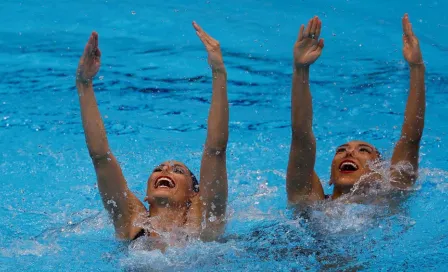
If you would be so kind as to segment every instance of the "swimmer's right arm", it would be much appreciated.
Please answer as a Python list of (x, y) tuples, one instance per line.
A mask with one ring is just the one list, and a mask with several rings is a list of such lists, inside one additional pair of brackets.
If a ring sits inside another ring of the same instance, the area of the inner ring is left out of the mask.
[(140, 229), (132, 225), (132, 223), (138, 214), (146, 211), (145, 207), (129, 189), (118, 162), (110, 151), (105, 129), (96, 101), (93, 89), (93, 79), (100, 67), (100, 60), (101, 54), (98, 44), (98, 34), (93, 32), (85, 48), (77, 69), (76, 81), (81, 109), (82, 121), (85, 134), (86, 142), (97, 176), (98, 186), (104, 206), (112, 216), (117, 236), (124, 239), (132, 239)]
[(291, 105), (292, 137), (286, 179), (286, 185), (288, 200), (289, 204), (296, 204), (316, 200), (324, 199), (324, 194), (322, 186), (318, 177), (314, 170), (316, 155), (316, 141), (313, 133), (312, 126), (313, 113), (312, 106), (312, 99), (309, 84), (309, 67), (320, 57), (324, 44), (323, 38), (319, 40), (321, 29), (321, 20), (316, 16), (309, 21), (306, 29), (303, 24), (300, 29), (299, 36), (294, 46), (294, 68), (292, 84), (291, 101)]
[[(403, 54), (410, 67), (410, 85), (408, 99), (406, 106), (404, 120), (400, 138), (395, 147), (392, 157), (391, 165), (396, 167), (392, 167), (392, 176), (395, 186), (401, 188), (406, 188), (413, 185), (418, 175), (418, 166), (420, 142), (423, 133), (425, 116), (426, 99), (425, 98), (425, 68), (418, 40), (413, 31), (408, 15), (406, 13), (402, 19), (403, 35)], [(409, 162), (413, 169), (409, 171), (397, 169), (396, 165), (403, 162)]]
[(225, 221), (228, 193), (228, 184), (226, 164), (226, 152), (228, 140), (229, 107), (227, 93), (227, 72), (225, 67), (219, 42), (206, 33), (198, 24), (194, 22), (193, 26), (198, 36), (204, 45), (208, 55), (208, 62), (210, 66), (212, 74), (212, 98), (208, 118), (207, 131), (207, 135), (202, 156), (200, 174), (200, 186), (199, 195), (200, 201), (203, 227), (201, 234), (202, 240), (214, 240), (223, 232), (225, 225)]

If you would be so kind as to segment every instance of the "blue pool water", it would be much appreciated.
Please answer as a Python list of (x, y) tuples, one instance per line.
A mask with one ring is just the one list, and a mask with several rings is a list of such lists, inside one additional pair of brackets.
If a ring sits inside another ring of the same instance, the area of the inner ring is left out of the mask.
[[(274, 270), (285, 271), (356, 270), (409, 271), (448, 270), (448, 161), (447, 150), (448, 112), (448, 18), (446, 1), (253, 1), (145, 1), (141, 0), (127, 1), (15, 1), (1, 1), (0, 76), (0, 271), (261, 271)], [(223, 240), (211, 243), (194, 242), (183, 248), (172, 247), (165, 252), (140, 250), (134, 245), (117, 241), (98, 194), (94, 172), (85, 145), (74, 78), (77, 61), (92, 29), (98, 31), (103, 58), (95, 90), (112, 148), (120, 162), (131, 189), (143, 200), (148, 175), (153, 166), (166, 159), (183, 160), (194, 172), (198, 172), (211, 92), (211, 81), (204, 50), (191, 27), (191, 20), (195, 20), (221, 43), (228, 72), (231, 115), (228, 155), (229, 187), (229, 222)], [(420, 178), (412, 192), (399, 206), (348, 204), (319, 207), (307, 218), (294, 215), (286, 207), (285, 176), (290, 140), (290, 92), (292, 61), (292, 46), (300, 25), (314, 15), (319, 15), (323, 22), (324, 53), (311, 70), (312, 89), (314, 101), (314, 129), (318, 144), (316, 169), (328, 193), (329, 170), (334, 148), (350, 139), (362, 139), (371, 142), (389, 157), (400, 130), (406, 100), (409, 74), (401, 54), (401, 15), (408, 12), (420, 42), (427, 68), (427, 110), (425, 131), (421, 146)]]

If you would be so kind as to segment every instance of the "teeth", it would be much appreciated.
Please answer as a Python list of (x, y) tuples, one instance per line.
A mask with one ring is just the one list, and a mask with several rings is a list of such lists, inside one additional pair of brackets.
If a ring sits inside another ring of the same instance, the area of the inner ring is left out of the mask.
[[(172, 180), (168, 178), (162, 177), (163, 178), (159, 178), (156, 183), (156, 186), (159, 187), (165, 188), (174, 187), (174, 184)], [(167, 181), (169, 184), (169, 186), (163, 185), (158, 185), (163, 181)]]
[(340, 168), (342, 168), (349, 165), (350, 167), (351, 165), (354, 169), (358, 169), (357, 165), (351, 162), (345, 162), (343, 163), (342, 163)]

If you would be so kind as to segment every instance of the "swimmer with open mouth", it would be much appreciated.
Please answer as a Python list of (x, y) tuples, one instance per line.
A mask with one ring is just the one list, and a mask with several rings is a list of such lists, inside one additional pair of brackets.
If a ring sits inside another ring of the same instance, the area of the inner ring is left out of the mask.
[[(88, 149), (94, 165), (97, 176), (98, 187), (105, 207), (110, 214), (113, 220), (117, 236), (123, 239), (131, 240), (141, 236), (156, 236), (162, 232), (169, 232), (174, 229), (185, 228), (189, 234), (194, 233), (204, 240), (212, 240), (218, 237), (224, 229), (228, 190), (227, 185), (226, 154), (228, 138), (229, 107), (227, 95), (227, 73), (224, 64), (219, 42), (206, 33), (197, 23), (193, 22), (193, 27), (197, 35), (202, 42), (208, 54), (208, 60), (212, 73), (212, 98), (207, 127), (207, 137), (203, 151), (200, 173), (200, 185), (194, 174), (182, 163), (178, 161), (168, 161), (161, 164), (154, 169), (147, 182), (147, 190), (145, 199), (151, 208), (147, 210), (142, 201), (137, 198), (129, 189), (119, 164), (117, 160), (110, 150), (103, 122), (96, 101), (93, 89), (93, 79), (99, 70), (101, 62), (98, 33), (92, 32), (78, 65), (76, 81), (81, 109), (82, 121)], [(137, 223), (145, 220), (151, 217), (151, 230), (145, 229)], [(213, 220), (208, 219), (213, 216)]]
[[(314, 170), (316, 155), (316, 142), (312, 128), (313, 117), (312, 100), (309, 83), (310, 66), (320, 57), (324, 47), (324, 40), (320, 38), (322, 21), (316, 16), (308, 21), (307, 27), (301, 25), (298, 38), (293, 48), (294, 60), (294, 67), (291, 97), (292, 138), (287, 173), (286, 183), (288, 199), (291, 204), (298, 204), (307, 203), (327, 198), (336, 199), (351, 192), (355, 184), (360, 181), (361, 177), (371, 174), (370, 163), (380, 160), (380, 154), (374, 146), (366, 142), (360, 141), (352, 141), (338, 147), (334, 156), (331, 166), (330, 184), (335, 185), (331, 196), (325, 196), (320, 180)], [(410, 68), (410, 88), (401, 135), (395, 146), (391, 161), (391, 184), (398, 188), (404, 189), (413, 185), (417, 177), (418, 169), (419, 148), (424, 126), (425, 106), (425, 68), (418, 40), (413, 31), (408, 15), (406, 13), (402, 19), (403, 37), (403, 55)], [(394, 166), (403, 162), (409, 162), (413, 167), (413, 171), (398, 171)]]

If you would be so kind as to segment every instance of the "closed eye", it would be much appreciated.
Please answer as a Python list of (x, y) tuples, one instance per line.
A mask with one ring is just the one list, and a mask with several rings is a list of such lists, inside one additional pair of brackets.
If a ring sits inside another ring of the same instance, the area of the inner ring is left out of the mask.
[(185, 174), (185, 170), (182, 168), (178, 167), (174, 167), (173, 171), (176, 173), (181, 174)]
[(366, 152), (370, 154), (373, 153), (371, 152), (373, 151), (368, 148), (362, 147), (358, 150), (361, 152)]
[(157, 167), (152, 171), (155, 172), (161, 172), (162, 170), (162, 168), (161, 167)]
[(340, 147), (336, 149), (336, 153), (340, 153), (345, 151), (346, 149), (344, 147)]

